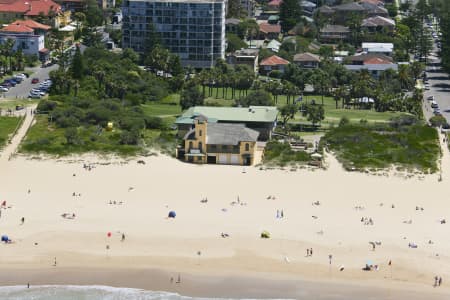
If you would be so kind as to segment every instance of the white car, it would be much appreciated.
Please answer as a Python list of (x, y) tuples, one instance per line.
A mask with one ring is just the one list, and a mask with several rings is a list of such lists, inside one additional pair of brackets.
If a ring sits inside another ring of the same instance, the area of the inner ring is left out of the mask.
[(41, 97), (41, 95), (40, 94), (36, 94), (30, 93), (28, 96), (28, 98), (33, 98), (40, 99)]
[(32, 89), (30, 92), (30, 94), (37, 94), (41, 96), (45, 96), (46, 93), (38, 89)]
[(0, 86), (0, 91), (3, 92), (7, 92), (10, 90), (6, 87), (2, 86)]

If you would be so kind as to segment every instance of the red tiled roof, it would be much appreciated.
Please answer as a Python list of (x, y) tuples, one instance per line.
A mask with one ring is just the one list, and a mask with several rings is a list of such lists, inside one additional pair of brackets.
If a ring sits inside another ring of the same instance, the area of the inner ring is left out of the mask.
[(10, 24), (0, 30), (0, 31), (5, 32), (24, 33), (33, 33), (34, 31), (34, 30), (24, 25), (18, 24)]
[[(57, 12), (61, 11), (61, 6), (51, 0), (28, 0), (28, 1), (31, 5), (31, 9), (25, 14), (28, 16), (37, 16), (41, 14), (41, 13), (47, 16), (50, 10), (51, 11)], [(21, 1), (25, 1), (23, 0), (18, 0)]]
[(268, 66), (281, 65), (285, 65), (289, 64), (289, 61), (275, 55), (274, 55), (262, 60), (260, 64), (262, 66)]
[(0, 12), (13, 12), (22, 13), (28, 16), (38, 16), (41, 12), (44, 16), (48, 16), (49, 11), (59, 12), (61, 10), (61, 6), (51, 0), (0, 0)]
[(50, 30), (51, 28), (51, 26), (46, 25), (42, 24), (30, 19), (26, 19), (28, 20), (16, 20), (10, 24), (23, 25), (33, 29)]
[(273, 0), (269, 2), (268, 5), (269, 6), (280, 6), (282, 2), (282, 0)]
[(265, 33), (280, 33), (281, 31), (281, 26), (279, 25), (270, 24), (266, 23), (261, 23), (260, 25), (259, 23), (259, 28), (260, 32)]
[(392, 64), (392, 62), (386, 59), (385, 59), (378, 57), (373, 57), (363, 61), (365, 65), (372, 64)]

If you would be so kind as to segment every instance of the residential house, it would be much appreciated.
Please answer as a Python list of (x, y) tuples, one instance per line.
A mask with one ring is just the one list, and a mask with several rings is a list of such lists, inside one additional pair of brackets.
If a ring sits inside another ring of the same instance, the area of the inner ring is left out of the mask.
[(259, 65), (260, 67), (259, 69), (261, 74), (265, 75), (269, 75), (272, 71), (278, 71), (282, 73), (284, 73), (286, 67), (289, 63), (290, 62), (278, 56), (274, 55), (269, 57), (262, 60)]
[(45, 47), (45, 36), (47, 32), (52, 27), (30, 20), (18, 20), (0, 29), (0, 44), (4, 44), (8, 40), (14, 40), (13, 51), (21, 50), (23, 54), (29, 56), (34, 55), (42, 61), (46, 61), (48, 59), (49, 51)]
[(373, 77), (378, 78), (381, 74), (383, 72), (389, 69), (396, 71), (398, 70), (398, 64), (394, 63), (392, 58), (381, 54), (360, 54), (362, 55), (357, 55), (349, 57), (345, 60), (349, 63), (344, 65), (345, 68), (351, 71), (355, 71), (368, 70)]
[(389, 17), (389, 15), (388, 10), (381, 5), (372, 3), (369, 1), (361, 1), (360, 4), (366, 11), (366, 15), (369, 17), (379, 16), (384, 17)]
[(259, 50), (257, 49), (242, 49), (236, 51), (228, 56), (227, 57), (227, 63), (231, 64), (232, 65), (248, 65), (256, 74), (258, 71), (258, 58)]
[(315, 9), (316, 9), (317, 5), (314, 3), (310, 1), (307, 1), (304, 0), (300, 1), (300, 6), (302, 10), (304, 16), (312, 17)]
[(272, 0), (268, 2), (267, 6), (267, 10), (272, 11), (278, 11), (280, 10), (280, 6), (282, 2), (282, 0)]
[(196, 106), (188, 109), (178, 118), (175, 123), (178, 129), (178, 137), (184, 137), (193, 127), (195, 118), (201, 115), (206, 117), (209, 123), (246, 124), (245, 126), (259, 132), (258, 140), (262, 141), (266, 141), (270, 139), (273, 131), (276, 126), (278, 111), (276, 107), (266, 106), (234, 107), (218, 107)]
[(87, 8), (87, 2), (84, 0), (55, 0), (56, 3), (60, 4), (62, 8), (64, 11), (79, 12), (84, 12)]
[(282, 44), (279, 41), (275, 40), (271, 40), (267, 45), (266, 47), (265, 45), (265, 48), (277, 53), (279, 50)]
[(391, 56), (393, 55), (394, 47), (393, 43), (362, 43), (362, 51), (366, 53), (379, 54), (383, 54), (387, 56)]
[(248, 15), (246, 16), (251, 18), (254, 17), (255, 13), (255, 1), (253, 0), (240, 0), (241, 7), (246, 13)]
[(225, 20), (225, 25), (227, 34), (228, 33), (232, 33), (237, 34), (238, 30), (239, 23), (242, 22), (238, 19), (234, 18), (229, 18)]
[(319, 8), (319, 13), (325, 18), (332, 19), (334, 23), (339, 24), (344, 24), (348, 19), (349, 15), (356, 15), (363, 18), (370, 17), (378, 16), (387, 17), (389, 16), (388, 11), (382, 6), (373, 4), (369, 2), (359, 1), (361, 2), (349, 2), (338, 5), (332, 7), (325, 5)]
[(273, 39), (278, 39), (280, 35), (281, 31), (281, 26), (277, 24), (271, 24), (263, 22), (259, 24), (259, 33), (260, 39), (272, 40)]
[(257, 140), (259, 135), (258, 131), (248, 128), (243, 124), (233, 124), (209, 122), (207, 117), (200, 115), (194, 119), (194, 124), (192, 129), (183, 137), (184, 143), (184, 157), (185, 161), (195, 163), (201, 163), (243, 165), (250, 165), (254, 164), (257, 147)]
[(320, 60), (320, 56), (307, 52), (303, 53), (295, 54), (293, 58), (293, 62), (299, 66), (300, 68), (309, 69), (314, 69), (319, 67)]
[(342, 41), (346, 41), (349, 39), (350, 35), (350, 31), (349, 27), (344, 26), (340, 25), (327, 25), (321, 29), (319, 37), (322, 42), (327, 43), (338, 43)]
[(393, 33), (395, 29), (396, 24), (394, 20), (386, 17), (377, 16), (373, 17), (367, 18), (362, 21), (361, 28), (370, 33), (380, 32), (384, 32)]
[(50, 25), (57, 28), (65, 23), (65, 22), (70, 21), (70, 11), (65, 12), (62, 10), (60, 5), (50, 0), (0, 0), (0, 19), (4, 22), (10, 22), (16, 19), (22, 19), (29, 18), (33, 19), (47, 17)]
[(100, 8), (104, 10), (106, 9), (110, 9), (115, 7), (115, 0), (97, 0), (97, 2)]

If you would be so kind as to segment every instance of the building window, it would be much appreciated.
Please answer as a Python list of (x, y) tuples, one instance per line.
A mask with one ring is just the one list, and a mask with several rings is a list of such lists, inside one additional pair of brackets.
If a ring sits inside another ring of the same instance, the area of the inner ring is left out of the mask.
[(202, 130), (199, 130), (199, 136), (202, 136)]
[(189, 148), (190, 150), (193, 146), (193, 144), (191, 140), (189, 143)]
[(198, 145), (200, 151), (202, 151), (202, 142), (199, 142)]
[(249, 151), (250, 146), (249, 145), (247, 142), (245, 145), (245, 151)]

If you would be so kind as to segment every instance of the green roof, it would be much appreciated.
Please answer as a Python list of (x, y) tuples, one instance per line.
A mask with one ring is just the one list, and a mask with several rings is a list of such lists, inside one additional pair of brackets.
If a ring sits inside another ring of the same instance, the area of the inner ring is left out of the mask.
[(176, 120), (175, 124), (193, 124), (195, 116), (202, 115), (208, 117), (208, 122), (212, 123), (224, 121), (225, 122), (268, 122), (272, 123), (276, 120), (278, 112), (277, 108), (273, 106), (261, 106), (239, 107), (219, 107), (200, 106), (192, 107), (187, 110)]

